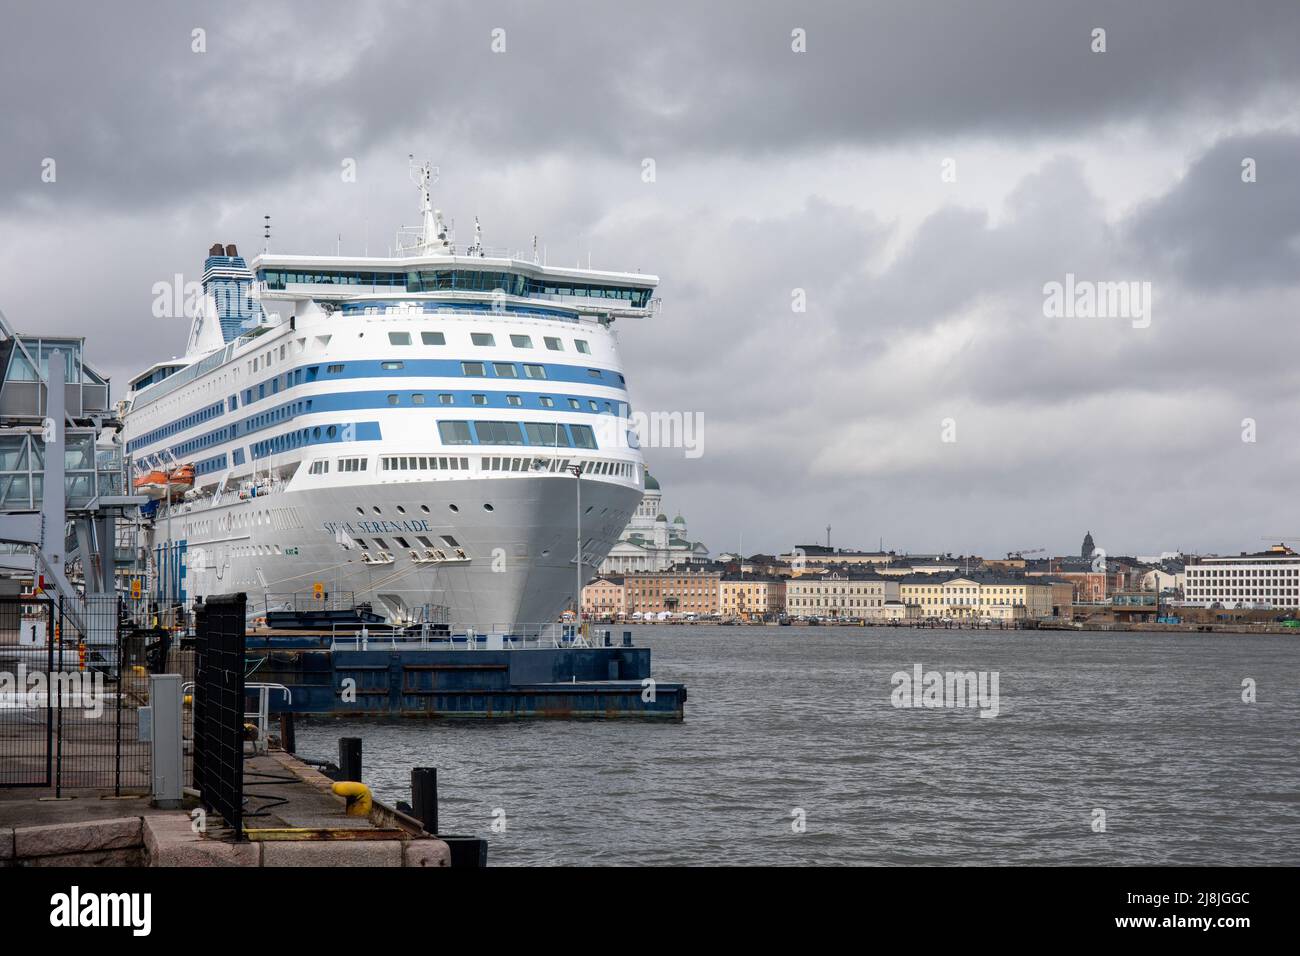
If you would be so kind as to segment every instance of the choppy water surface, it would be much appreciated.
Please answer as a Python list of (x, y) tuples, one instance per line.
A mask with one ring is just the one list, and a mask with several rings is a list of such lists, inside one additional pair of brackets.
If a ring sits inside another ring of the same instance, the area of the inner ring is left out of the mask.
[[(383, 799), (407, 799), (411, 766), (439, 768), (442, 830), (488, 836), (490, 864), (1194, 864), (1300, 864), (1300, 640), (1287, 636), (1169, 635), (955, 631), (879, 628), (635, 627), (635, 641), (653, 648), (654, 675), (688, 685), (687, 720), (681, 724), (587, 721), (311, 720), (298, 728), (300, 753), (336, 760), (338, 736), (363, 736), (365, 776)], [(891, 703), (891, 675), (919, 663), (930, 669), (999, 672), (1000, 714), (981, 720), (974, 709), (896, 709)], [(1242, 703), (1244, 678), (1257, 682), (1257, 703)], [(806, 832), (791, 829), (796, 807), (806, 812)], [(1092, 829), (1096, 808), (1106, 811), (1104, 834)], [(504, 811), (505, 832), (491, 832), (497, 810)]]

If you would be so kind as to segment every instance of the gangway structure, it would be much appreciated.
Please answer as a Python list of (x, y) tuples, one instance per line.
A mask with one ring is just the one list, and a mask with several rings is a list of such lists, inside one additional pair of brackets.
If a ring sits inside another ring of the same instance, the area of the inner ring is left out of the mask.
[[(84, 360), (84, 338), (16, 334), (0, 310), (0, 577), (45, 580), (46, 590), (60, 597), (65, 614), (89, 642), (112, 641), (116, 634), (96, 634), (95, 629), (115, 627), (115, 617), (86, 614), (86, 603), (115, 596), (120, 546), (119, 528), (133, 525), (147, 497), (132, 495), (127, 478), (129, 468), (115, 435), (120, 424), (110, 403), (109, 380)], [(76, 587), (68, 572), (77, 563), (83, 587)], [(113, 440), (101, 448), (101, 437)], [(62, 489), (62, 494), (49, 494), (50, 489)]]

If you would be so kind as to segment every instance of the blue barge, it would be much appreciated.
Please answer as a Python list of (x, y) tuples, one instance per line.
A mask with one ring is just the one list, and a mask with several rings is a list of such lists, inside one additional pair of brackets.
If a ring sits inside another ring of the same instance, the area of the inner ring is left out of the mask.
[(248, 683), (284, 684), (291, 694), (269, 694), (270, 711), (312, 715), (516, 718), (630, 718), (682, 721), (687, 694), (684, 684), (653, 680), (650, 648), (632, 646), (630, 632), (624, 632), (622, 643), (614, 644), (608, 631), (601, 632), (592, 644), (567, 632), (562, 637), (544, 640), (494, 635), (381, 636), (366, 631), (343, 638), (325, 633), (248, 633), (245, 646)]

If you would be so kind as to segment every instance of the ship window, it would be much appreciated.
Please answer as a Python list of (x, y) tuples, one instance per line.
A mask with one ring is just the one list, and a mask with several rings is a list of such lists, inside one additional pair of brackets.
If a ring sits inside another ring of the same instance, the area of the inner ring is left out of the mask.
[(576, 399), (570, 398), (567, 400), (570, 407), (575, 410), (580, 409), (580, 402)]
[(522, 401), (519, 395), (507, 395), (507, 404), (514, 406), (522, 406)]
[(599, 410), (597, 402), (593, 400), (588, 400), (588, 405), (591, 411), (595, 412)]
[(388, 338), (391, 345), (404, 346), (411, 344), (411, 337), (409, 332), (388, 332)]
[(409, 549), (410, 546), (406, 539), (399, 537), (395, 537), (395, 541), (401, 548), (405, 549)]
[(450, 405), (454, 404), (454, 395), (449, 393), (441, 393), (438, 397), (439, 403), (445, 405)]
[(516, 367), (511, 363), (493, 363), (494, 371), (498, 377), (505, 377), (514, 378), (518, 377)]
[(472, 444), (473, 442), (468, 423), (463, 421), (440, 421), (438, 425), (440, 437), (443, 443), (449, 445)]
[(574, 341), (577, 351), (582, 354), (590, 354), (590, 350), (588, 342), (586, 340), (576, 339)]
[(525, 377), (533, 379), (546, 379), (547, 375), (544, 366), (535, 364), (524, 364)]
[(412, 403), (415, 405), (425, 405), (425, 397), (423, 393), (412, 393)]
[(562, 341), (557, 337), (544, 337), (546, 348), (553, 351), (563, 351)]
[(404, 363), (400, 361), (386, 361), (381, 363), (382, 369), (390, 371), (395, 370), (402, 370), (404, 367)]
[(602, 375), (601, 371), (597, 369), (588, 369), (588, 374), (590, 378), (597, 379), (601, 379)]
[(388, 404), (391, 406), (395, 406), (399, 404), (399, 398), (397, 394), (389, 394), (387, 397)]
[(554, 406), (554, 400), (549, 396), (539, 396), (539, 404), (543, 407), (550, 408)]
[(421, 340), (424, 345), (445, 345), (445, 337), (443, 333), (439, 332), (432, 332), (426, 331), (421, 333)]
[(484, 363), (479, 362), (462, 362), (462, 371), (464, 375), (481, 377), (486, 375)]
[(593, 449), (597, 447), (595, 440), (594, 433), (591, 427), (586, 425), (570, 425), (569, 427), (572, 433), (575, 446), (581, 448), (588, 448)]
[[(447, 535), (441, 535), (440, 537), (444, 544), (452, 548), (456, 548), (461, 546), (453, 536)], [(453, 506), (452, 506), (454, 510), (458, 510)]]
[(481, 443), (492, 444), (523, 445), (523, 436), (518, 422), (493, 422), (475, 421), (475, 430)]
[(472, 397), (473, 404), (478, 405), (487, 405), (487, 397), (483, 394), (474, 394)]
[(512, 334), (510, 337), (512, 345), (517, 348), (525, 348), (530, 349), (533, 347), (531, 337), (527, 335)]
[(525, 423), (526, 434), (530, 445), (556, 446), (556, 425), (552, 423), (531, 423)]
[(492, 346), (495, 344), (494, 337), (491, 333), (471, 333), (472, 343), (476, 346)]
[(328, 374), (334, 374), (341, 373), (345, 366), (341, 364), (332, 364), (327, 366), (326, 370)]

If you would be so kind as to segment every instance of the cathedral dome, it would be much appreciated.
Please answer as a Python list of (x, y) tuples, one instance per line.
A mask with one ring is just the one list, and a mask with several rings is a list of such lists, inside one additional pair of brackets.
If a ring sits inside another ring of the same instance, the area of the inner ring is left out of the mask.
[(645, 491), (660, 491), (660, 484), (647, 470), (645, 477)]

